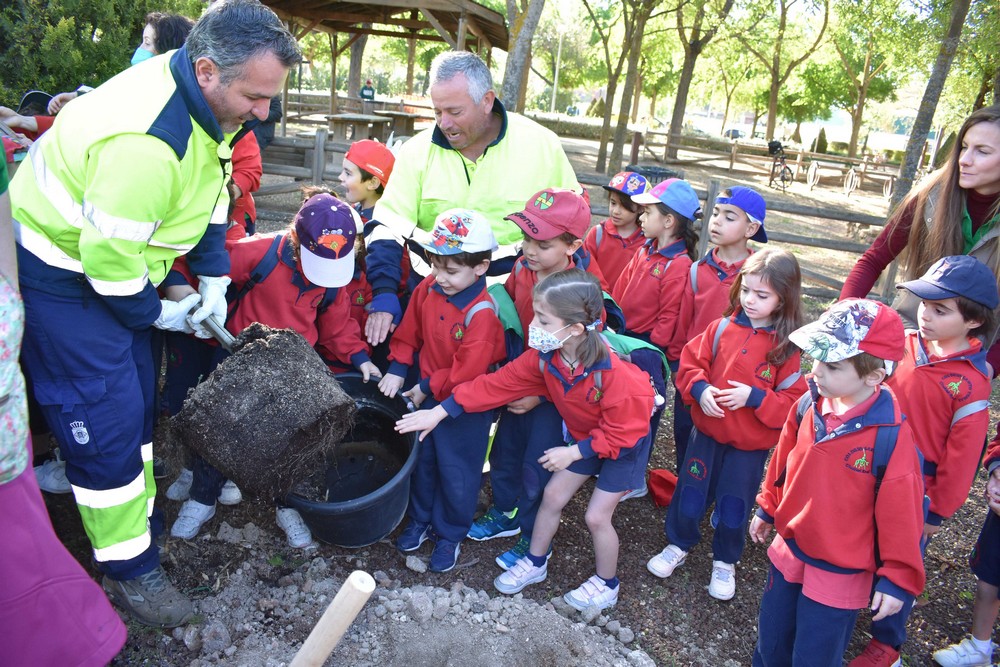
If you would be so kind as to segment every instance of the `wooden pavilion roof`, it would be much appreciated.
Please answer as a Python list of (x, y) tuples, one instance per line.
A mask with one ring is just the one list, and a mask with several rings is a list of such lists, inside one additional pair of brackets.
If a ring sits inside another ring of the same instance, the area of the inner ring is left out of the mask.
[(331, 33), (366, 34), (446, 42), (456, 49), (464, 49), (475, 41), (481, 49), (495, 47), (506, 51), (508, 43), (508, 33), (503, 15), (472, 0), (368, 0), (364, 2), (342, 2), (327, 0), (261, 0), (283, 19), (291, 21), (299, 27), (294, 33), (299, 37), (313, 30)]

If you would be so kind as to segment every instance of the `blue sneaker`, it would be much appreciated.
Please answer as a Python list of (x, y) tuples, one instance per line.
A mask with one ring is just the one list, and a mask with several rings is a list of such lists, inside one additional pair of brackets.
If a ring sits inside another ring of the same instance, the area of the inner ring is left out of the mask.
[(485, 514), (475, 521), (468, 532), (467, 537), (476, 541), (484, 541), (496, 538), (516, 535), (521, 532), (516, 507), (511, 518), (504, 513), (491, 506)]
[[(522, 536), (516, 544), (512, 548), (498, 556), (495, 561), (501, 569), (507, 570), (514, 565), (517, 561), (526, 556), (529, 550), (530, 542), (529, 538)], [(547, 562), (551, 558), (552, 552), (551, 544), (546, 555)]]
[(430, 532), (429, 524), (424, 523), (411, 520), (405, 530), (397, 537), (395, 545), (398, 550), (405, 553), (415, 551), (429, 538)]
[(442, 539), (437, 542), (430, 558), (428, 569), (433, 572), (440, 573), (444, 573), (453, 569), (457, 563), (460, 551), (460, 543), (450, 542)]

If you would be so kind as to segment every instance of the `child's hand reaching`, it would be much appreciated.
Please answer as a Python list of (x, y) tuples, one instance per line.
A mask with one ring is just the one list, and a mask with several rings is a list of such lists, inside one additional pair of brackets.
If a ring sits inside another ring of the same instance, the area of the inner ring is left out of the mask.
[(883, 619), (900, 611), (903, 605), (903, 601), (891, 595), (881, 592), (875, 592), (872, 599), (871, 608), (872, 613), (878, 611), (872, 618), (873, 622)]
[(366, 383), (372, 378), (379, 379), (383, 378), (381, 372), (373, 362), (369, 361), (360, 365), (359, 369), (362, 374), (363, 382)]
[(556, 472), (564, 469), (574, 462), (583, 458), (577, 445), (570, 446), (561, 446), (548, 449), (538, 461), (548, 472)]
[(387, 374), (382, 377), (378, 384), (379, 390), (386, 396), (390, 398), (395, 397), (398, 392), (402, 387), (404, 382), (404, 378), (394, 374)]
[(715, 396), (721, 391), (713, 386), (709, 385), (701, 395), (699, 402), (700, 407), (706, 416), (720, 418), (726, 415), (716, 402)]
[(408, 391), (403, 393), (404, 397), (409, 399), (415, 408), (419, 408), (427, 396), (421, 389), (419, 384), (417, 384)]
[(729, 380), (730, 389), (716, 390), (715, 402), (722, 407), (734, 411), (739, 409), (745, 407), (751, 393), (752, 386), (739, 382)]
[(439, 423), (449, 415), (441, 405), (438, 405), (429, 410), (422, 410), (406, 414), (395, 423), (395, 430), (400, 433), (419, 432), (419, 440), (423, 440), (436, 426)]
[(754, 514), (749, 527), (749, 534), (753, 542), (758, 543), (764, 543), (774, 527), (772, 525)]
[(538, 396), (526, 396), (513, 401), (507, 405), (507, 410), (514, 414), (525, 414), (541, 403), (541, 398)]

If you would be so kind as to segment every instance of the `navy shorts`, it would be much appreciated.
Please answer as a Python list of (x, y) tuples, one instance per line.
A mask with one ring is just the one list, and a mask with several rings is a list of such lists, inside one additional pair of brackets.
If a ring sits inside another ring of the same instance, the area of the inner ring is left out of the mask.
[(620, 450), (618, 459), (609, 459), (593, 457), (574, 462), (566, 469), (573, 473), (592, 476), (599, 475), (596, 486), (600, 490), (611, 493), (619, 493), (641, 488), (645, 483), (645, 474), (649, 456), (650, 439), (648, 434), (638, 441), (634, 447)]
[(993, 512), (988, 510), (984, 524), (979, 537), (969, 557), (969, 563), (973, 572), (978, 578), (986, 583), (1000, 588), (1000, 518)]

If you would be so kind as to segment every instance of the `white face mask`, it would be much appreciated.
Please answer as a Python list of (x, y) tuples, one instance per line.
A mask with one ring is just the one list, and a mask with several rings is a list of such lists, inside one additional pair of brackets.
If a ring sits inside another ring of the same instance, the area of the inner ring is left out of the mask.
[(552, 352), (562, 347), (565, 341), (573, 335), (571, 334), (562, 339), (558, 338), (555, 334), (573, 325), (567, 325), (559, 329), (555, 332), (550, 332), (535, 326), (529, 325), (528, 346), (542, 353), (547, 353)]

